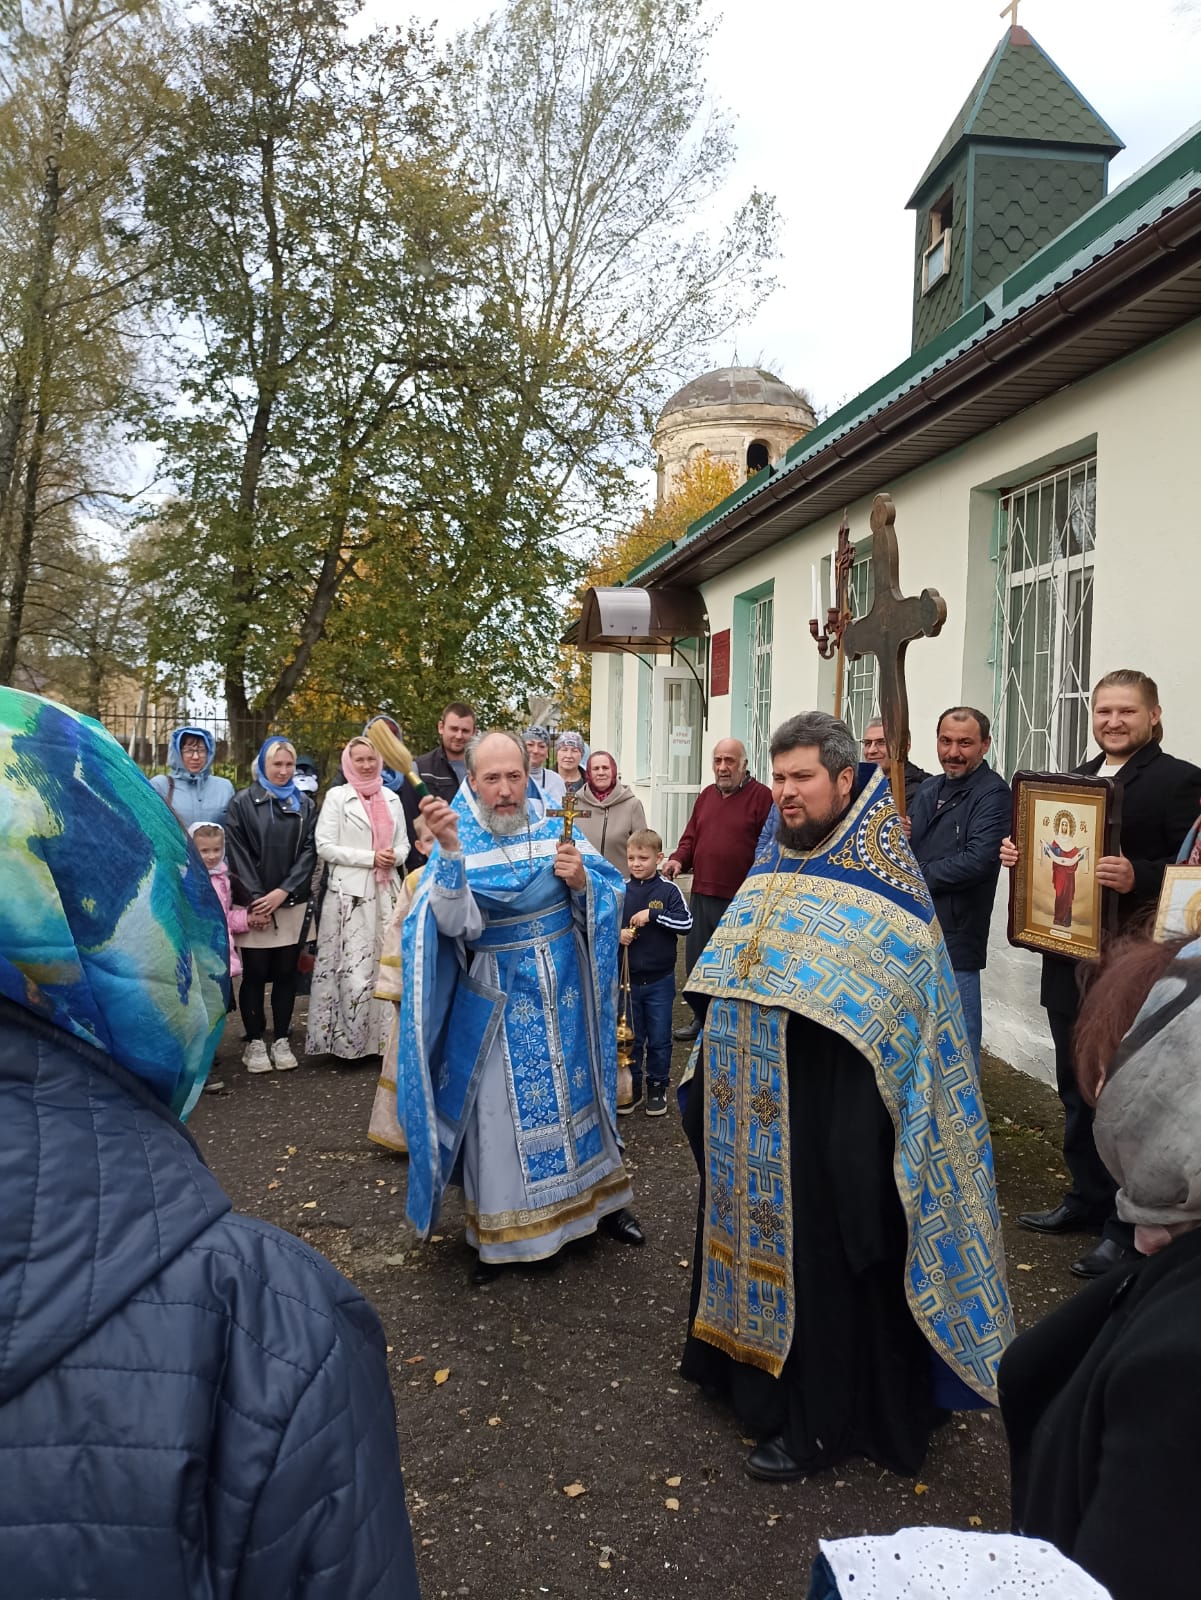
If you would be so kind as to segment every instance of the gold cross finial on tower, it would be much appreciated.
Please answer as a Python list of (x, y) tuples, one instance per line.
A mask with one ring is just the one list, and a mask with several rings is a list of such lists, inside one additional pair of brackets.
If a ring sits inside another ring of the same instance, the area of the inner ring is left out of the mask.
[(1010, 4), (1006, 6), (1000, 14), (1003, 20), (1008, 15), (1011, 19), (1011, 26), (1018, 27), (1018, 13), (1021, 0), (1010, 0)]

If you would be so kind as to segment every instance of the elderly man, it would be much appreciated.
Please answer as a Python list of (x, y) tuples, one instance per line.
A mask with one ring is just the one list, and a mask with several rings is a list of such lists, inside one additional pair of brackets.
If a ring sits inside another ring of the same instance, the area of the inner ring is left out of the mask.
[[(693, 879), (690, 900), (693, 924), (686, 938), (685, 960), (691, 971), (751, 867), (760, 833), (772, 808), (772, 795), (767, 786), (748, 774), (746, 749), (740, 740), (726, 737), (715, 744), (712, 760), (714, 782), (699, 794), (683, 836), (661, 869), (666, 879), (691, 870)], [(689, 1024), (675, 1030), (674, 1037), (691, 1041), (699, 1032), (703, 1008), (690, 1000), (695, 1017)]]
[(540, 1260), (599, 1227), (623, 1243), (642, 1244), (644, 1235), (628, 1207), (632, 1197), (616, 1134), (616, 976), (623, 884), (617, 872), (583, 840), (563, 842), (558, 824), (534, 818), (527, 796), (529, 761), (524, 743), (508, 733), (493, 732), (467, 746), (468, 780), (451, 804), (426, 798), (421, 809), (437, 843), (403, 924), (400, 1035), (409, 1152), (408, 1215), (424, 1238), (434, 1229), (447, 1183), (463, 1187), (467, 1242), (479, 1253), (474, 1282), (486, 1283), (500, 1264)]
[(996, 1399), (997, 1365), (1012, 1333), (988, 1130), (949, 960), (929, 894), (911, 854), (882, 772), (858, 765), (855, 743), (844, 723), (814, 711), (784, 722), (772, 739), (773, 787), (781, 818), (773, 849), (759, 856), (688, 981), (707, 1011), (698, 1070), (685, 1107), (685, 1131), (701, 1158), (703, 1189), (683, 1376), (730, 1399), (742, 1428), (760, 1440), (746, 1463), (749, 1474), (772, 1482), (800, 1478), (860, 1454), (898, 1474), (915, 1474), (945, 1410)]

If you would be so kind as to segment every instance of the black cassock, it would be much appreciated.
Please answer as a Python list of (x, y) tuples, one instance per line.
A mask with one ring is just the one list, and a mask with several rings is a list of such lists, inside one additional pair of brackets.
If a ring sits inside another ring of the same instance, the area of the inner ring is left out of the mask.
[[(893, 1175), (894, 1130), (868, 1061), (851, 1045), (811, 1020), (791, 1014), (786, 1025), (794, 1256), (795, 1328), (791, 1349), (779, 1377), (735, 1360), (689, 1333), (681, 1366), (682, 1377), (729, 1396), (742, 1427), (761, 1440), (781, 1434), (790, 1456), (814, 1472), (859, 1454), (907, 1476), (919, 1470), (935, 1425), (946, 1416), (933, 1400), (933, 1353), (908, 1308), (904, 1292), (906, 1224)], [(683, 1124), (695, 1152), (703, 1148), (703, 1088), (698, 1076), (689, 1095)], [(704, 1167), (689, 1313), (690, 1330), (700, 1297), (704, 1198)]]

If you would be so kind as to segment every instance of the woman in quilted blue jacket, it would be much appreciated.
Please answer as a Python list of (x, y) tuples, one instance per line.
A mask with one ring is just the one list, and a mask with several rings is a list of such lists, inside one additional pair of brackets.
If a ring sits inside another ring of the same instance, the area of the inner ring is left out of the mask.
[(225, 1018), (228, 957), (224, 918), (197, 856), (128, 757), (98, 725), (37, 697), (0, 688), (0, 1421), (0, 1586), (6, 1600), (266, 1600), (416, 1600), (418, 1593), (382, 1333), (373, 1310), (325, 1259), (290, 1235), (234, 1212), (181, 1123), (202, 1089)]

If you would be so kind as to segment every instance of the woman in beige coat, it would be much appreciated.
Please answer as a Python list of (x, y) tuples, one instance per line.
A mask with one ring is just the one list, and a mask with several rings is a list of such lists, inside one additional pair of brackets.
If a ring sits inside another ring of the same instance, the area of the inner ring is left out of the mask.
[(585, 815), (579, 814), (577, 824), (588, 840), (624, 877), (628, 877), (627, 842), (632, 832), (647, 827), (642, 802), (619, 780), (614, 758), (606, 751), (593, 752), (586, 766), (586, 782), (577, 799)]

